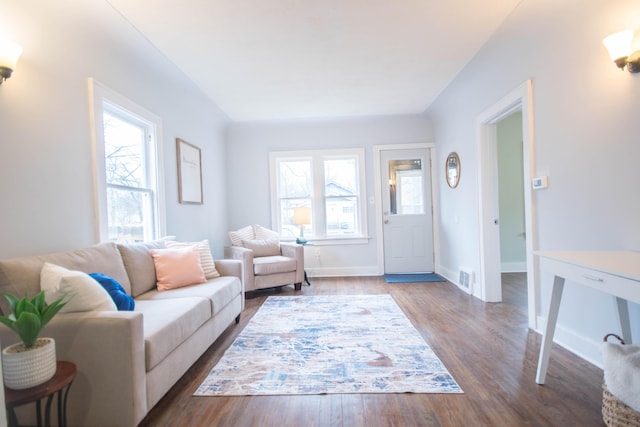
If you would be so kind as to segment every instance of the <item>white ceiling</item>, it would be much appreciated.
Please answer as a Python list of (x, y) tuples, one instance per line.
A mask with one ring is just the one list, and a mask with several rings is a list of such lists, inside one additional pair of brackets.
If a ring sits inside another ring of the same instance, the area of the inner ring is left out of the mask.
[(239, 121), (422, 113), (487, 40), (520, 0), (194, 0), (106, 0), (201, 88), (231, 119)]

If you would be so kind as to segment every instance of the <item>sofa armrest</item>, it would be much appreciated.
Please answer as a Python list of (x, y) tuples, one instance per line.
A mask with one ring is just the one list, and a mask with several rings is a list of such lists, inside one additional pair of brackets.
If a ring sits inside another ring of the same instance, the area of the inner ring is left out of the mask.
[(304, 279), (304, 246), (300, 244), (295, 243), (281, 242), (280, 246), (282, 255), (288, 257), (296, 259), (296, 272), (295, 283), (302, 283)]
[(216, 260), (214, 261), (216, 269), (222, 276), (233, 276), (237, 277), (242, 280), (242, 261), (235, 259), (224, 259), (220, 260)]
[[(110, 425), (135, 426), (142, 420), (147, 412), (145, 356), (142, 313), (132, 312), (85, 312), (83, 313), (59, 313), (45, 328), (41, 336), (54, 338), (58, 360), (73, 361), (77, 367), (77, 375), (69, 392), (68, 425), (80, 425), (103, 426)], [(0, 329), (0, 338), (4, 346), (17, 341), (15, 334), (6, 327)]]
[(243, 287), (246, 291), (250, 291), (254, 290), (255, 286), (253, 259), (253, 251), (244, 247), (234, 246), (224, 246), (224, 255), (226, 259), (231, 259), (240, 260), (242, 263), (242, 275), (241, 279), (243, 283)]

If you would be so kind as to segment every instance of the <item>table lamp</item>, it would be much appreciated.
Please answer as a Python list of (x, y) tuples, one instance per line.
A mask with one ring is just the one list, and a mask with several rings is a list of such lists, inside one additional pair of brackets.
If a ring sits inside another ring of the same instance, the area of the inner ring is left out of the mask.
[(296, 243), (303, 244), (307, 243), (307, 241), (304, 237), (304, 225), (311, 223), (310, 218), (311, 220), (311, 209), (308, 207), (294, 207), (293, 223), (300, 226), (300, 237), (296, 239)]

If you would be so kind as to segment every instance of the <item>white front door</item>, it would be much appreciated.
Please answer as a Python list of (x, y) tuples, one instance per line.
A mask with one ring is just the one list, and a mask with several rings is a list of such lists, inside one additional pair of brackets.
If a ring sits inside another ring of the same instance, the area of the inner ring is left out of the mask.
[(432, 210), (430, 149), (422, 148), (420, 149), (394, 149), (381, 151), (380, 161), (383, 221), (384, 273), (434, 272), (433, 231)]

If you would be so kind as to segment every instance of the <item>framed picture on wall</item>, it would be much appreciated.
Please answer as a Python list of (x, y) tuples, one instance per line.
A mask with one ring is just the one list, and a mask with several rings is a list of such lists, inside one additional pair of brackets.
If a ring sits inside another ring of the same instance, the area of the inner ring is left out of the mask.
[(178, 183), (179, 203), (188, 204), (203, 204), (202, 174), (201, 165), (201, 149), (179, 138), (176, 138), (178, 175)]

